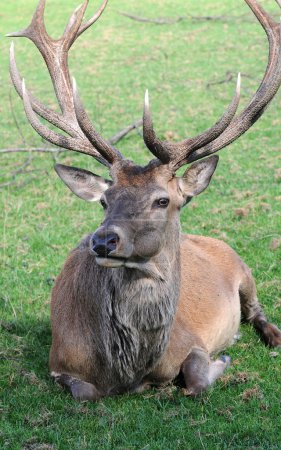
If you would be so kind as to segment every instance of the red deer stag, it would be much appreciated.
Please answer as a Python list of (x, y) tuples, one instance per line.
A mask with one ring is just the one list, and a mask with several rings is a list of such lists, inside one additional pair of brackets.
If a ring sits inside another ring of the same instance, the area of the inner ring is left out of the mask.
[[(268, 322), (257, 299), (255, 284), (249, 269), (234, 251), (221, 241), (205, 237), (181, 234), (179, 217), (181, 208), (207, 187), (217, 165), (218, 157), (214, 155), (197, 162), (230, 144), (250, 128), (261, 115), (278, 90), (281, 80), (280, 27), (261, 7), (256, 0), (245, 0), (266, 32), (269, 42), (269, 60), (263, 80), (248, 105), (239, 115), (235, 116), (240, 96), (240, 83), (239, 76), (235, 94), (225, 113), (214, 126), (197, 136), (174, 143), (160, 140), (154, 132), (147, 93), (145, 97), (143, 123), (144, 142), (154, 157), (144, 168), (122, 157), (121, 153), (100, 136), (89, 120), (68, 70), (68, 51), (76, 39), (99, 18), (107, 4), (107, 0), (90, 20), (81, 22), (89, 0), (75, 10), (61, 38), (55, 41), (47, 34), (44, 24), (45, 0), (40, 1), (31, 23), (25, 30), (9, 35), (27, 37), (37, 46), (46, 62), (62, 114), (57, 114), (29, 93), (17, 69), (12, 45), (10, 58), (11, 76), (16, 89), (23, 100), (26, 114), (33, 128), (46, 140), (61, 147), (90, 155), (110, 169), (110, 181), (85, 170), (58, 164), (54, 167), (66, 185), (79, 197), (88, 201), (100, 201), (105, 211), (105, 219), (97, 230), (86, 237), (70, 254), (52, 292), (51, 314), (52, 328), (52, 345), (50, 353), (50, 371), (56, 381), (68, 388), (76, 399), (94, 401), (102, 397), (127, 392), (139, 392), (150, 386), (168, 382), (182, 373), (188, 395), (199, 394), (215, 381), (230, 363), (230, 358), (225, 355), (214, 361), (211, 357), (232, 343), (238, 331), (241, 313), (256, 329), (269, 346), (276, 347), (281, 345), (281, 330)], [(61, 134), (50, 129), (38, 119), (39, 115), (66, 133)], [(180, 178), (175, 175), (181, 166), (194, 162)]]

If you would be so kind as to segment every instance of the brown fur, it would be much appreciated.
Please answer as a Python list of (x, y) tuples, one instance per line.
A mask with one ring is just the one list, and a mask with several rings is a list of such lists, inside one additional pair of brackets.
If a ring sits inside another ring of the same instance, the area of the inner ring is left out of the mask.
[[(150, 386), (169, 382), (182, 373), (188, 395), (197, 395), (215, 381), (229, 365), (231, 359), (225, 356), (213, 361), (210, 357), (226, 348), (234, 341), (239, 328), (241, 311), (247, 320), (253, 323), (267, 344), (274, 346), (280, 345), (281, 333), (274, 325), (268, 323), (257, 300), (255, 285), (249, 269), (232, 249), (221, 241), (200, 236), (180, 235), (179, 210), (192, 197), (207, 187), (218, 159), (213, 157), (189, 167), (181, 179), (175, 177), (168, 167), (153, 162), (143, 169), (128, 161), (122, 161), (113, 166), (111, 173), (113, 180), (111, 184), (88, 172), (81, 172), (62, 166), (58, 167), (60, 176), (75, 193), (78, 188), (79, 196), (89, 199), (93, 185), (95, 199), (102, 194), (106, 205), (105, 220), (94, 234), (87, 236), (69, 256), (53, 290), (51, 315), (53, 340), (50, 355), (50, 366), (52, 374), (59, 383), (67, 387), (76, 399), (97, 400), (104, 396), (128, 392), (140, 392)], [(93, 243), (115, 232), (114, 248), (107, 257), (100, 258), (92, 249)], [(158, 197), (169, 198), (170, 203), (163, 208), (158, 206)]]

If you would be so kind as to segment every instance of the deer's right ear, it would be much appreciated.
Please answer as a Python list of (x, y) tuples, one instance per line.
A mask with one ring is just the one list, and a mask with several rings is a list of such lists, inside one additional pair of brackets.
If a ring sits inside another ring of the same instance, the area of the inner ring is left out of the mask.
[(74, 194), (86, 201), (95, 201), (99, 200), (104, 191), (105, 191), (111, 186), (112, 182), (90, 172), (86, 170), (67, 166), (59, 164), (55, 164), (55, 169), (57, 173), (62, 180)]

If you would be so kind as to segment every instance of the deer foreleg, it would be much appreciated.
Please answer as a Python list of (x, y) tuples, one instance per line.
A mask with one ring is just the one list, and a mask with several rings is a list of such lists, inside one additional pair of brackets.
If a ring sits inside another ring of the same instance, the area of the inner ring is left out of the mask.
[(183, 363), (181, 369), (185, 381), (186, 389), (186, 394), (192, 396), (196, 396), (208, 388), (216, 379), (222, 375), (224, 371), (230, 364), (230, 357), (226, 356), (222, 356), (213, 362), (207, 352), (202, 349), (196, 349), (191, 352)]
[(52, 372), (51, 375), (57, 383), (63, 387), (68, 389), (71, 393), (74, 399), (81, 401), (96, 401), (100, 399), (103, 395), (97, 390), (93, 384), (83, 381), (77, 378), (71, 376), (67, 374), (59, 374)]

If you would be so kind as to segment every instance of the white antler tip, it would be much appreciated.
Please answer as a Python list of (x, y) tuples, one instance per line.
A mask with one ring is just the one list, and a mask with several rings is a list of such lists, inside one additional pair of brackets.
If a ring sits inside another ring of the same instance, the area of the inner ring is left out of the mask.
[(25, 80), (23, 77), (22, 82), (22, 90), (24, 96), (26, 93), (26, 87)]
[(239, 71), (237, 78), (237, 92), (240, 92), (241, 82), (241, 74)]
[(76, 93), (77, 93), (77, 83), (75, 78), (73, 77), (72, 76), (72, 80), (73, 92)]
[(149, 93), (148, 89), (146, 89), (145, 94), (144, 102), (146, 107), (149, 107)]

